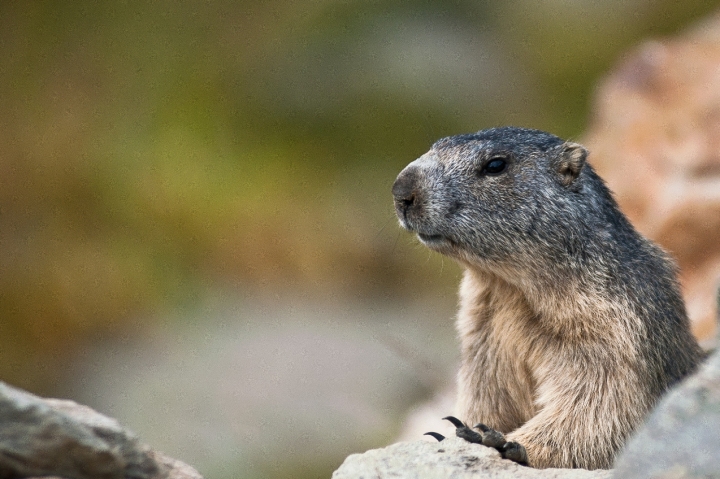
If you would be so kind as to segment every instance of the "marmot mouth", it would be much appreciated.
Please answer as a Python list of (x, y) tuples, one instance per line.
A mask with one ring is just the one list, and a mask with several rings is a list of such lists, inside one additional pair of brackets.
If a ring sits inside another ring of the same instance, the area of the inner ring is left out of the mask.
[(425, 245), (429, 246), (452, 243), (450, 239), (442, 235), (436, 234), (426, 234), (417, 232), (417, 236)]
[(443, 239), (443, 237), (444, 236), (435, 234), (436, 235), (430, 235), (418, 232), (417, 234), (420, 239), (424, 241), (428, 241), (430, 242), (437, 241)]

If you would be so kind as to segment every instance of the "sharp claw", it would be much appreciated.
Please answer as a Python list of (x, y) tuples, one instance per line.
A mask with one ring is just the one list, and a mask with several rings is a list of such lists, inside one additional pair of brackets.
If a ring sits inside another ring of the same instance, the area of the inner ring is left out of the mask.
[(471, 429), (465, 424), (454, 416), (447, 416), (442, 419), (447, 420), (453, 424), (456, 428), (456, 436), (457, 436), (469, 442), (474, 443), (482, 444), (482, 435), (476, 432)]
[(479, 429), (483, 432), (487, 432), (491, 430), (491, 428), (482, 423), (479, 423), (475, 425), (474, 428)]
[(465, 427), (465, 424), (454, 416), (448, 416), (443, 418), (443, 420), (447, 420), (453, 424), (456, 428)]
[(446, 438), (443, 435), (435, 432), (426, 432), (428, 433), (424, 433), (424, 435), (432, 436), (434, 438), (439, 442), (441, 442)]
[[(513, 461), (523, 465), (528, 465), (528, 459), (526, 449), (520, 444), (514, 441), (506, 442), (503, 434), (493, 429), (482, 423), (477, 423), (473, 428), (481, 430), (482, 434), (476, 433), (469, 428), (461, 421), (453, 416), (447, 416), (442, 419), (447, 420), (457, 428), (456, 435), (470, 442), (482, 444), (486, 446), (495, 448), (501, 453), (502, 457)], [(443, 437), (436, 433), (425, 433), (434, 437), (440, 441), (437, 436)]]

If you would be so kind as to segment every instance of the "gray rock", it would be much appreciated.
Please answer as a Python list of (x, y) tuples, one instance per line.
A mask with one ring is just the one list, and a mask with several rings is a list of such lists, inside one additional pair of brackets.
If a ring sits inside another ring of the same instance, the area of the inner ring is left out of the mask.
[(162, 477), (166, 479), (204, 479), (200, 473), (192, 467), (180, 461), (155, 450), (151, 450), (150, 455), (160, 467)]
[(203, 479), (194, 469), (159, 453), (140, 443), (135, 435), (121, 427), (118, 422), (89, 408), (70, 401), (41, 398), (0, 382), (0, 478), (16, 478), (42, 476), (59, 476), (70, 479)]
[(590, 471), (579, 469), (537, 469), (521, 466), (511, 461), (502, 459), (496, 450), (477, 444), (472, 444), (458, 438), (450, 437), (439, 443), (423, 441), (397, 443), (387, 447), (348, 456), (339, 469), (334, 472), (332, 479), (386, 478), (461, 479), (543, 478), (548, 479), (603, 479), (611, 477), (611, 471), (606, 470)]
[(615, 477), (619, 479), (662, 478), (720, 478), (720, 350), (710, 357), (697, 373), (684, 381), (667, 395), (653, 412), (646, 423), (630, 441), (616, 463)]

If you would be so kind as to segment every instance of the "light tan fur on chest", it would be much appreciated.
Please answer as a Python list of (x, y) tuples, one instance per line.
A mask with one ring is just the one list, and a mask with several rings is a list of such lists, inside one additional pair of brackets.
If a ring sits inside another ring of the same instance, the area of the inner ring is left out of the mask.
[[(614, 458), (598, 451), (614, 451), (613, 447), (593, 445), (590, 439), (620, 441), (632, 430), (627, 424), (635, 424), (651, 405), (652, 398), (644, 397), (639, 386), (644, 367), (635, 350), (626, 323), (613, 317), (615, 307), (597, 303), (586, 306), (576, 303), (575, 317), (549, 318), (546, 311), (540, 312), (518, 288), (495, 277), (467, 271), (460, 290), (461, 304), (457, 322), (462, 354), (461, 367), (458, 376), (458, 415), (471, 425), (481, 421), (519, 441), (532, 436), (530, 451), (536, 466), (542, 467), (545, 461), (558, 464), (558, 458), (550, 454), (565, 433), (568, 440), (589, 439), (582, 448), (570, 447), (561, 450), (583, 450), (590, 458), (568, 457), (559, 461), (568, 468), (578, 463), (608, 468)], [(543, 427), (556, 433), (545, 438), (548, 451), (543, 451)], [(567, 306), (559, 303), (558, 307), (567, 312)]]

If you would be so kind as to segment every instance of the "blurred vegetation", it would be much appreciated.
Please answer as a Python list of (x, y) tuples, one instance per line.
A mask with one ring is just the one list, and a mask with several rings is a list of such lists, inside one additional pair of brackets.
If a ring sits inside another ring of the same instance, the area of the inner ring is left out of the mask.
[(651, 0), (593, 2), (588, 0), (527, 1), (308, 1), (57, 2), (2, 1), (0, 14), (0, 378), (41, 393), (52, 391), (58, 366), (77, 345), (101, 333), (142, 331), (137, 318), (193, 305), (218, 289), (252, 292), (297, 289), (322, 296), (354, 295), (387, 298), (433, 289), (440, 261), (397, 231), (388, 189), (398, 171), (440, 137), (499, 124), (517, 124), (549, 130), (568, 137), (581, 133), (594, 82), (631, 45), (647, 37), (667, 34), (713, 10), (716, 2)]

